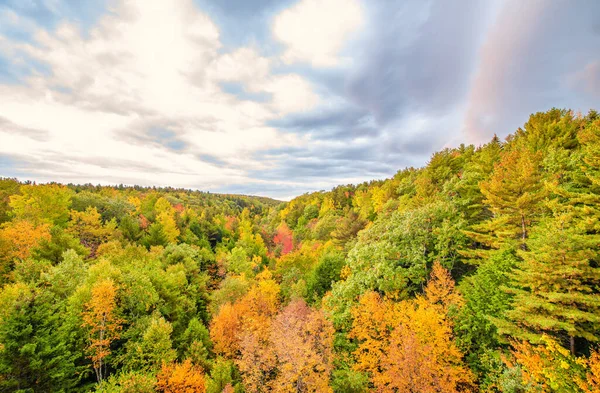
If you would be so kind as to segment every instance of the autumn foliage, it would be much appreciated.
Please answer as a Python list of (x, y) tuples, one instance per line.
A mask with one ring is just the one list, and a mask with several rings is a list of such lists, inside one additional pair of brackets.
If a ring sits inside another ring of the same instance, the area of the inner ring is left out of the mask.
[(93, 366), (98, 382), (102, 382), (105, 376), (106, 370), (106, 365), (105, 358), (111, 354), (110, 346), (112, 342), (120, 337), (120, 332), (122, 328), (122, 321), (117, 315), (116, 302), (117, 286), (110, 278), (96, 283), (91, 290), (91, 299), (85, 305), (85, 309), (82, 316), (83, 322), (82, 326), (88, 329), (89, 343), (87, 351), (92, 362)]
[(204, 370), (200, 367), (194, 366), (189, 359), (181, 363), (164, 364), (157, 376), (156, 388), (158, 392), (171, 393), (206, 393)]

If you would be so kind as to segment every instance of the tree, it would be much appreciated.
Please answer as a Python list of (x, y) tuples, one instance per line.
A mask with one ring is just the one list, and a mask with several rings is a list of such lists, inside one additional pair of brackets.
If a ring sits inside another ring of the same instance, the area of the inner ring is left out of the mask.
[(176, 357), (176, 352), (172, 347), (171, 336), (173, 329), (171, 324), (161, 317), (153, 317), (150, 322), (142, 337), (141, 342), (137, 343), (131, 347), (126, 356), (126, 368), (132, 370), (157, 372), (163, 363), (170, 363), (174, 361)]
[(311, 310), (303, 300), (295, 300), (283, 309), (276, 317), (272, 325), (271, 338), (277, 360), (279, 371), (273, 385), (275, 392), (333, 392), (329, 385), (329, 381), (333, 366), (333, 340), (334, 328), (321, 311)]
[(0, 293), (0, 376), (0, 391), (70, 391), (76, 387), (82, 369), (74, 364), (77, 357), (70, 349), (70, 337), (61, 329), (65, 312), (60, 303), (54, 303), (51, 296), (39, 289), (29, 287), (24, 284), (18, 283), (6, 285)]
[(391, 333), (389, 346), (382, 360), (382, 372), (379, 378), (375, 379), (375, 386), (381, 391), (386, 392), (427, 393), (468, 391), (472, 385), (473, 378), (470, 371), (462, 362), (462, 355), (453, 341), (452, 330), (452, 325), (440, 308), (430, 303), (425, 298), (418, 298), (414, 301), (405, 301), (401, 303), (398, 312), (398, 324)]
[(72, 191), (64, 186), (56, 184), (49, 184), (45, 185), (24, 185), (20, 187), (20, 195), (12, 195), (10, 198), (10, 205), (13, 210), (13, 214), (15, 218), (23, 220), (28, 220), (36, 224), (47, 223), (63, 226), (67, 223), (69, 216), (69, 207), (71, 203)]
[(4, 223), (0, 229), (0, 274), (6, 277), (11, 272), (15, 259), (23, 260), (29, 257), (33, 248), (45, 240), (49, 240), (51, 237), (48, 224), (41, 224), (36, 226), (29, 221), (21, 220)]
[(453, 340), (453, 325), (446, 312), (462, 303), (447, 272), (438, 263), (433, 272), (423, 296), (397, 303), (383, 299), (376, 292), (366, 292), (352, 312), (354, 318), (350, 337), (357, 341), (357, 348), (353, 353), (356, 360), (354, 370), (368, 373), (373, 386), (380, 392), (458, 392), (472, 385), (472, 375), (462, 362), (462, 355)]
[(523, 248), (529, 233), (529, 229), (536, 219), (541, 209), (540, 202), (545, 196), (540, 167), (542, 157), (541, 152), (533, 153), (527, 150), (518, 150), (503, 151), (500, 161), (495, 164), (493, 172), (489, 180), (481, 183), (481, 191), (485, 198), (484, 203), (488, 205), (494, 216), (491, 220), (473, 226), (474, 231), (468, 233), (471, 237), (485, 245), (497, 248), (504, 242), (518, 240)]
[(212, 347), (212, 343), (210, 340), (210, 334), (205, 325), (196, 318), (192, 318), (188, 324), (187, 328), (183, 334), (179, 347), (183, 352), (181, 358), (188, 358), (192, 360), (194, 364), (199, 365), (206, 369), (209, 369), (211, 364), (210, 358)]
[(455, 283), (451, 276), (449, 271), (445, 269), (438, 261), (435, 261), (433, 265), (427, 285), (425, 289), (425, 298), (429, 304), (439, 306), (444, 314), (448, 314), (451, 308), (457, 308), (461, 307), (463, 303), (463, 299), (455, 288)]
[(147, 233), (142, 240), (142, 244), (149, 248), (153, 246), (167, 246), (169, 243), (169, 239), (165, 234), (164, 229), (161, 223), (157, 222), (151, 224), (149, 228)]
[(182, 363), (176, 363), (164, 364), (161, 370), (157, 376), (156, 388), (158, 392), (171, 393), (206, 393), (206, 387), (204, 371), (201, 367), (193, 365), (190, 360), (186, 360)]
[(466, 237), (462, 231), (466, 226), (459, 211), (450, 203), (438, 202), (406, 211), (396, 211), (390, 215), (380, 215), (373, 225), (359, 234), (356, 242), (348, 254), (347, 265), (350, 275), (332, 286), (332, 294), (326, 301), (328, 307), (332, 309), (333, 317), (337, 327), (342, 324), (348, 326), (350, 319), (350, 309), (356, 298), (369, 290), (374, 290), (393, 298), (404, 299), (422, 289), (427, 279), (429, 270), (435, 261), (439, 261), (441, 265), (447, 268), (453, 268), (461, 261), (459, 250), (465, 247)]
[(8, 178), (4, 178), (0, 177), (0, 224), (4, 223), (10, 219), (10, 196), (18, 194), (20, 186), (20, 183), (15, 179)]
[(511, 275), (511, 283), (508, 291), (514, 294), (513, 308), (505, 313), (509, 322), (499, 324), (501, 331), (514, 337), (536, 341), (544, 333), (559, 336), (563, 334), (568, 335), (571, 352), (575, 354), (575, 337), (581, 337), (590, 341), (598, 341), (600, 337), (597, 332), (600, 325), (600, 300), (597, 294), (597, 289), (600, 284), (600, 269), (594, 264), (598, 257), (597, 249), (600, 239), (597, 235), (587, 234), (579, 227), (571, 214), (566, 213), (544, 220), (534, 231), (527, 250), (519, 253), (523, 260)]
[(356, 361), (354, 368), (355, 371), (368, 373), (373, 381), (380, 379), (381, 362), (385, 354), (389, 347), (391, 332), (397, 324), (397, 312), (396, 307), (391, 301), (383, 299), (377, 292), (369, 291), (364, 294), (360, 297), (357, 305), (352, 308), (352, 315), (353, 319), (352, 328), (349, 333), (349, 337), (357, 341), (357, 347), (353, 354)]
[(67, 250), (72, 250), (77, 254), (83, 257), (87, 257), (89, 254), (89, 250), (83, 246), (77, 238), (67, 232), (62, 227), (54, 226), (49, 231), (51, 238), (42, 238), (36, 247), (33, 247), (31, 251), (31, 256), (36, 259), (41, 260), (49, 260), (54, 266), (63, 260), (63, 255)]
[(240, 374), (236, 371), (234, 363), (231, 361), (218, 358), (215, 362), (211, 370), (210, 377), (207, 378), (206, 385), (207, 393), (239, 393), (243, 392), (243, 388), (239, 382)]
[(116, 375), (111, 376), (101, 384), (97, 385), (95, 392), (100, 393), (155, 393), (156, 380), (155, 376), (147, 373), (136, 371), (129, 371), (127, 372), (122, 372)]
[(120, 337), (120, 333), (123, 321), (117, 316), (117, 287), (112, 279), (105, 279), (96, 283), (91, 290), (91, 299), (85, 304), (85, 308), (82, 315), (83, 321), (82, 326), (88, 330), (88, 336), (89, 344), (87, 350), (89, 357), (92, 361), (93, 368), (98, 382), (102, 382), (106, 376), (106, 357), (111, 354), (110, 346), (112, 342)]
[(292, 232), (285, 222), (284, 220), (279, 226), (275, 235), (273, 239), (274, 244), (278, 247), (280, 247), (280, 255), (285, 255), (292, 251), (294, 247), (293, 236)]
[[(492, 373), (496, 371), (487, 369), (485, 353), (495, 349), (500, 345), (501, 339), (498, 333), (494, 320), (503, 317), (504, 312), (510, 308), (512, 295), (501, 288), (509, 281), (508, 274), (519, 261), (513, 250), (498, 250), (491, 254), (489, 259), (477, 269), (474, 275), (464, 278), (460, 286), (460, 291), (464, 298), (464, 304), (457, 314), (455, 329), (459, 346), (467, 355), (467, 360), (473, 370), (480, 373)], [(497, 368), (494, 364), (491, 368)]]
[(339, 281), (341, 277), (341, 272), (346, 262), (344, 256), (341, 252), (334, 250), (324, 251), (319, 258), (317, 264), (312, 271), (308, 280), (308, 292), (315, 301), (323, 297), (327, 291), (331, 289), (333, 283)]
[(239, 349), (239, 335), (242, 325), (242, 318), (239, 308), (229, 303), (227, 303), (220, 307), (218, 314), (212, 320), (210, 328), (210, 335), (214, 344), (215, 352), (229, 359), (235, 358)]
[(527, 342), (513, 342), (512, 359), (507, 359), (508, 365), (517, 364), (522, 370), (522, 375), (523, 383), (528, 387), (528, 391), (538, 391), (551, 393), (574, 392), (580, 392), (578, 385), (585, 373), (585, 369), (582, 364), (557, 342), (544, 335), (540, 341), (540, 345), (533, 345)]
[(114, 236), (117, 226), (116, 221), (112, 221), (104, 225), (102, 223), (101, 217), (95, 207), (88, 207), (84, 212), (80, 212), (73, 210), (71, 212), (71, 219), (68, 225), (67, 232), (72, 234), (78, 237), (83, 245), (90, 249), (90, 256), (94, 257), (97, 249), (99, 245), (108, 241)]
[(167, 242), (170, 243), (176, 243), (180, 232), (177, 226), (175, 218), (176, 211), (169, 202), (163, 197), (160, 197), (156, 202), (154, 209), (156, 213), (156, 222), (160, 223)]

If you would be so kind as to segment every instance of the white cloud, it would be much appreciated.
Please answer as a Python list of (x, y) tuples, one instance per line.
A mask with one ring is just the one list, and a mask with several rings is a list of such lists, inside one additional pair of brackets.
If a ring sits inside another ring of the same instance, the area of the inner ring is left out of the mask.
[(327, 67), (338, 65), (340, 61), (338, 56), (350, 34), (356, 31), (363, 23), (361, 7), (357, 0), (303, 0), (293, 7), (283, 11), (275, 17), (273, 28), (274, 37), (286, 45), (287, 49), (283, 56), (283, 60), (288, 63), (299, 61), (308, 62), (314, 66)]
[[(260, 56), (254, 48), (239, 48), (230, 53), (222, 53), (218, 27), (189, 0), (122, 0), (85, 35), (76, 25), (64, 23), (51, 32), (35, 26), (34, 42), (16, 43), (0, 35), (0, 53), (10, 54), (14, 61), (29, 62), (32, 58), (52, 71), (48, 74), (34, 73), (22, 85), (0, 84), (0, 116), (15, 126), (48, 131), (47, 141), (34, 140), (13, 130), (0, 129), (0, 154), (43, 163), (43, 167), (28, 167), (27, 171), (40, 179), (80, 182), (156, 184), (167, 184), (175, 186), (213, 188), (235, 183), (257, 182), (247, 177), (246, 171), (266, 167), (255, 155), (259, 150), (307, 143), (293, 135), (283, 133), (265, 125), (268, 121), (291, 112), (307, 110), (317, 104), (319, 99), (308, 82), (295, 74), (271, 75), (271, 59)], [(167, 127), (186, 148), (180, 151), (156, 144), (137, 143), (124, 137), (128, 133), (144, 133), (154, 124)], [(273, 99), (263, 103), (244, 100), (223, 92), (218, 84), (223, 81), (240, 81), (248, 91), (270, 93)], [(204, 154), (229, 164), (217, 166), (201, 159)]]

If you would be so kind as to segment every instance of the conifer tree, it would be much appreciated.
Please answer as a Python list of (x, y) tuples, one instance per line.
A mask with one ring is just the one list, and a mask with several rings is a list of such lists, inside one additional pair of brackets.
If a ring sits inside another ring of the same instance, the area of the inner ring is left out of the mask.
[(467, 234), (475, 240), (489, 247), (498, 248), (504, 243), (518, 241), (524, 249), (530, 227), (535, 221), (541, 210), (541, 202), (545, 196), (540, 167), (541, 153), (532, 153), (526, 150), (513, 150), (504, 153), (499, 162), (495, 165), (494, 170), (489, 180), (481, 183), (481, 191), (485, 197), (484, 203), (488, 205), (493, 214), (492, 219), (476, 225)]
[(575, 338), (580, 337), (590, 341), (597, 341), (600, 337), (598, 330), (600, 326), (600, 298), (596, 292), (600, 282), (600, 268), (596, 267), (600, 237), (587, 234), (574, 222), (572, 214), (564, 213), (544, 220), (536, 230), (528, 245), (528, 250), (519, 253), (523, 260), (510, 276), (511, 284), (507, 291), (514, 294), (513, 309), (504, 313), (510, 322), (499, 322), (500, 331), (511, 336), (536, 341), (544, 333), (568, 337), (571, 352), (575, 353)]

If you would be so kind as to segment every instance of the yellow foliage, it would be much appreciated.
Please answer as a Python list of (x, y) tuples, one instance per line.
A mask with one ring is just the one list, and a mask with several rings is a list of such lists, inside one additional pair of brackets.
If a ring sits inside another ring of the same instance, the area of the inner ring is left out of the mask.
[(18, 220), (4, 224), (0, 230), (0, 249), (3, 260), (11, 260), (15, 258), (21, 259), (25, 259), (30, 256), (31, 249), (37, 245), (42, 239), (51, 240), (49, 224), (35, 225), (28, 221), (24, 220)]
[(585, 393), (600, 393), (600, 350), (596, 350), (592, 351), (589, 358), (584, 361), (584, 365), (586, 366), (587, 370), (585, 380), (579, 379), (576, 381), (578, 385), (583, 391)]
[(89, 343), (87, 350), (89, 356), (92, 361), (98, 382), (102, 382), (105, 375), (105, 364), (104, 359), (111, 353), (110, 348), (111, 343), (120, 337), (120, 331), (122, 327), (123, 320), (117, 317), (116, 312), (116, 301), (117, 287), (112, 279), (104, 279), (93, 286), (91, 290), (91, 299), (85, 304), (85, 308), (82, 315), (83, 322), (82, 326), (88, 329)]
[(206, 392), (204, 371), (201, 367), (193, 365), (189, 359), (181, 363), (163, 364), (162, 368), (157, 377), (157, 381), (156, 385), (157, 391), (167, 393), (202, 393)]

